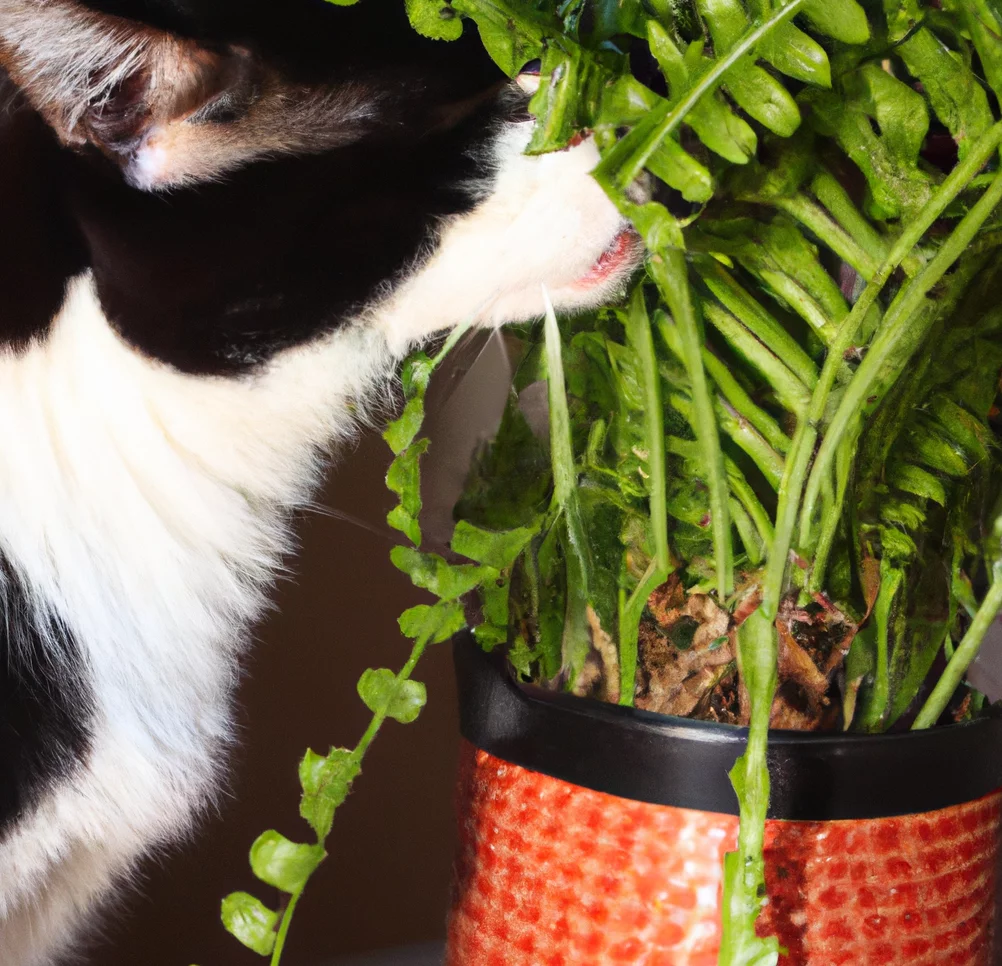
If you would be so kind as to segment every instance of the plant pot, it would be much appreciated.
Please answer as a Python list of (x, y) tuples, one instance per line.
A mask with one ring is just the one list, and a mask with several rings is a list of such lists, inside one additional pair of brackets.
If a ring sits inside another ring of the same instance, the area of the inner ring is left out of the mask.
[[(736, 846), (738, 804), (727, 775), (745, 745), (744, 729), (673, 718), (517, 685), (502, 660), (481, 653), (466, 635), (455, 643), (463, 743), (458, 796), (460, 835), (448, 936), (447, 966), (570, 966), (574, 964), (636, 964), (640, 966), (716, 966), (720, 937), (722, 857)], [(911, 733), (870, 736), (773, 732), (769, 752), (772, 795), (766, 839), (768, 899), (759, 929), (779, 936), (787, 966), (991, 966), (1002, 809), (1002, 718)]]

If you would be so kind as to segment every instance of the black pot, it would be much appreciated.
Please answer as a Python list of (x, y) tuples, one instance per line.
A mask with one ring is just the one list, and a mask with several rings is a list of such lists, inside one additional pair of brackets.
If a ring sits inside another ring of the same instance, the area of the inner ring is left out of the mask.
[[(465, 740), (503, 760), (587, 788), (636, 801), (737, 815), (738, 801), (727, 775), (746, 747), (747, 729), (668, 716), (553, 692), (517, 683), (501, 655), (486, 655), (465, 633), (454, 640), (454, 658), (460, 697), (460, 731)], [(875, 818), (932, 811), (978, 799), (1002, 787), (1002, 716), (994, 715), (967, 724), (887, 735), (835, 734), (773, 731), (768, 754), (772, 790), (769, 817), (782, 820), (811, 821)]]
[[(736, 844), (738, 803), (727, 774), (746, 747), (747, 732), (738, 728), (674, 718), (550, 692), (516, 683), (501, 656), (484, 655), (465, 633), (454, 642), (463, 747), (459, 788), (460, 832), (446, 966), (526, 966), (612, 963), (715, 966), (719, 949), (721, 864)], [(1002, 824), (1002, 719), (990, 716), (976, 722), (918, 732), (873, 736), (772, 732), (769, 753), (772, 794), (765, 841), (767, 904), (758, 925), (781, 940), (784, 966), (991, 966)]]

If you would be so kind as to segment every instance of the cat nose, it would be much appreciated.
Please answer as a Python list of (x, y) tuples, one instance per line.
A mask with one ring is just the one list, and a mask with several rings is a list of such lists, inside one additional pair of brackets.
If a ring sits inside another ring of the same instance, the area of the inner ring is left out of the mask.
[(541, 60), (537, 59), (526, 64), (520, 71), (516, 78), (516, 82), (521, 89), (526, 93), (533, 94), (538, 90), (540, 82)]
[(146, 191), (156, 191), (166, 183), (170, 159), (167, 149), (154, 139), (147, 139), (137, 149), (125, 165), (124, 170), (127, 182), (134, 187)]

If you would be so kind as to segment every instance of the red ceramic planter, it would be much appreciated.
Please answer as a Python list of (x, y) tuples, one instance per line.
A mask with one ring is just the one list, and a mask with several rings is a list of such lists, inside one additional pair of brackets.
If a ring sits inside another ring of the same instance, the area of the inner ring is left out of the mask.
[[(540, 693), (514, 684), (500, 663), (481, 655), (465, 640), (456, 644), (464, 740), (459, 783), (460, 842), (449, 927), (447, 966), (571, 966), (575, 964), (635, 964), (639, 966), (716, 966), (719, 944), (722, 859), (737, 843), (737, 804), (726, 775), (745, 742), (742, 731)], [(1002, 721), (990, 719), (974, 724), (894, 736), (822, 736), (777, 732), (769, 755), (774, 792), (766, 843), (768, 901), (760, 927), (781, 937), (785, 966), (993, 966), (996, 873), (1002, 824)]]

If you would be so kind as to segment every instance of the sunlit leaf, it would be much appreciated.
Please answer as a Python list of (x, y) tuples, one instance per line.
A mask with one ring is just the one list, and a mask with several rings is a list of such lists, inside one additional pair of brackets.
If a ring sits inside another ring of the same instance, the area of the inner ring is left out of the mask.
[(847, 44), (864, 44), (870, 39), (870, 26), (864, 9), (854, 0), (807, 0), (804, 6), (804, 13), (819, 32)]
[(410, 723), (417, 719), (427, 700), (426, 687), (419, 682), (407, 679), (399, 681), (397, 674), (388, 669), (367, 669), (359, 680), (357, 688), (359, 696), (370, 710), (377, 714), (383, 714), (401, 723)]
[[(391, 526), (405, 533), (416, 547), (421, 544), (421, 531), (418, 520), (422, 505), (420, 482), (420, 459), (428, 449), (429, 443), (428, 439), (423, 439), (412, 445), (408, 439), (407, 448), (396, 456), (387, 471), (386, 486), (400, 497), (400, 504), (389, 513), (387, 521)], [(420, 423), (415, 428), (415, 433), (419, 429)]]
[(545, 12), (545, 5), (531, 0), (518, 8), (518, 16), (512, 6), (497, 0), (454, 0), (452, 6), (456, 10), (475, 19), (484, 46), (501, 69), (509, 76), (513, 76), (528, 62), (540, 58), (544, 48), (543, 38), (548, 33), (556, 32), (557, 25), (553, 17)]
[(408, 401), (400, 418), (389, 424), (382, 436), (395, 454), (399, 454), (411, 445), (425, 418), (423, 396), (416, 396)]
[(539, 527), (522, 527), (507, 531), (493, 531), (477, 527), (466, 521), (461, 520), (457, 524), (452, 537), (451, 547), (454, 552), (479, 563), (488, 565), (499, 570), (508, 569), (532, 538), (538, 531)]
[(462, 35), (463, 29), (460, 17), (446, 0), (405, 0), (407, 12), (412, 25), (417, 32), (432, 39), (443, 40), (456, 40)]
[(303, 793), (300, 805), (300, 814), (312, 827), (322, 842), (329, 834), (336, 809), (345, 801), (353, 782), (360, 772), (360, 765), (355, 755), (349, 749), (333, 748), (327, 756), (318, 755), (311, 750), (307, 751), (299, 766), (299, 777)]
[(227, 931), (252, 951), (262, 956), (271, 955), (276, 939), (276, 928), (279, 918), (279, 914), (265, 906), (260, 900), (245, 892), (234, 892), (222, 900), (221, 915), (222, 922)]
[(294, 843), (273, 829), (260, 835), (251, 847), (250, 864), (255, 876), (264, 882), (284, 892), (291, 894), (300, 891), (312, 873), (324, 858), (324, 852), (322, 846)]
[(422, 553), (414, 549), (398, 546), (391, 551), (391, 560), (396, 567), (409, 575), (414, 584), (445, 600), (454, 600), (478, 586), (483, 580), (492, 578), (496, 573), (495, 568), (472, 565), (452, 565), (438, 555)]
[(399, 618), (399, 625), (402, 633), (407, 637), (414, 639), (428, 639), (430, 643), (440, 643), (450, 638), (465, 626), (465, 615), (461, 604), (456, 602), (441, 601), (434, 605), (418, 605), (405, 611)]

